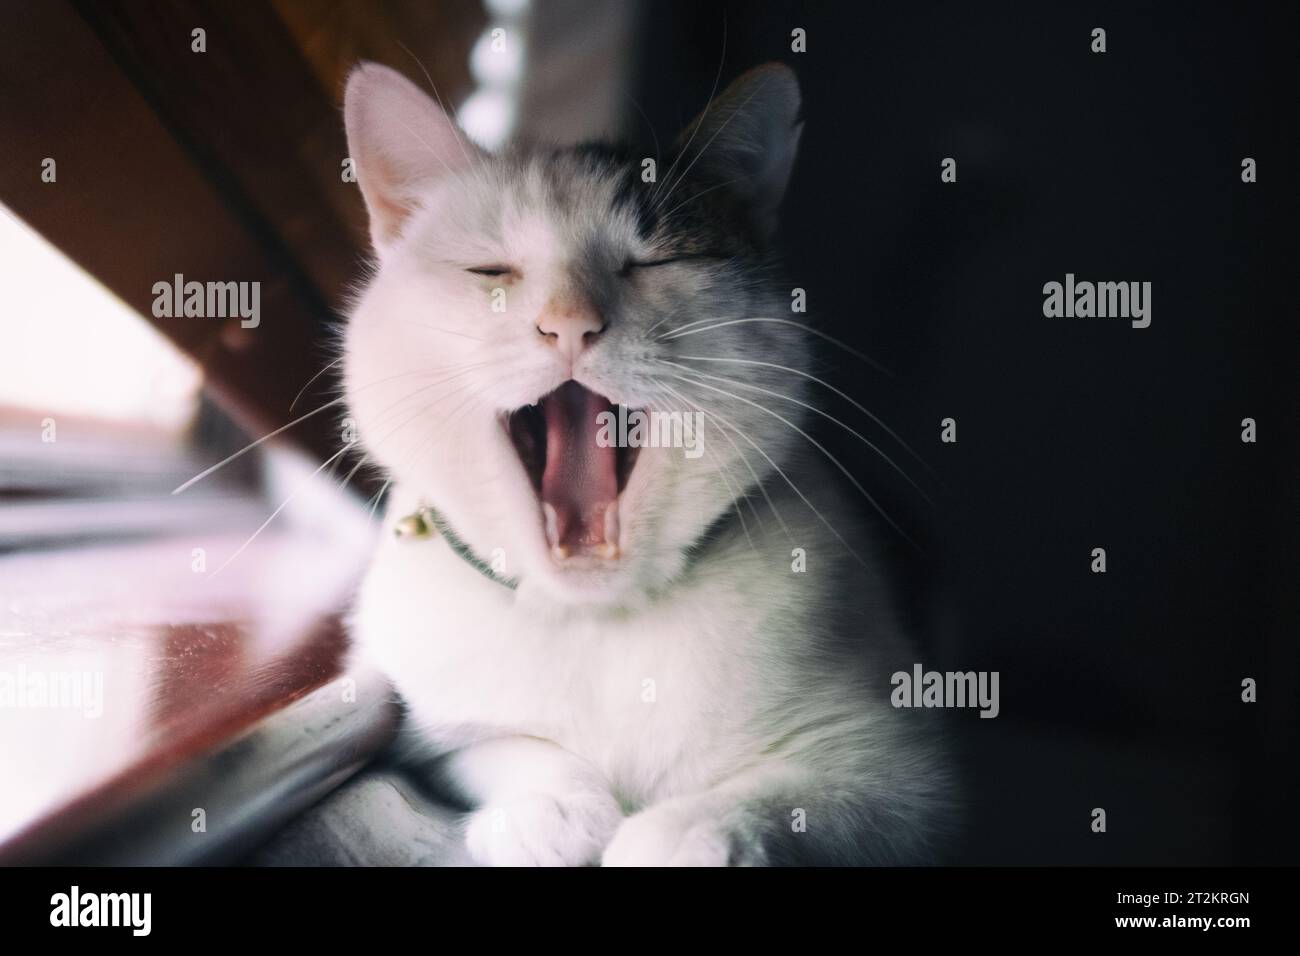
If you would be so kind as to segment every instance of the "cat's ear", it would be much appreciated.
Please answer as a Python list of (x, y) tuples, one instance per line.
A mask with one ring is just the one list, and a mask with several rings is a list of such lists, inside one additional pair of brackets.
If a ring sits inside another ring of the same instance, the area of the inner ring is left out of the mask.
[(735, 80), (684, 130), (677, 142), (682, 153), (679, 165), (695, 164), (695, 170), (733, 192), (748, 205), (755, 223), (766, 238), (776, 229), (778, 209), (792, 170), (802, 129), (799, 115), (801, 100), (798, 83), (793, 71), (782, 64), (772, 63), (752, 69)]
[(483, 156), (438, 104), (407, 78), (391, 68), (368, 62), (355, 67), (348, 78), (344, 101), (344, 115), (349, 151), (370, 218), (371, 237), (377, 251), (382, 252), (394, 242), (408, 216), (417, 206), (420, 189), (439, 177), (460, 175)]

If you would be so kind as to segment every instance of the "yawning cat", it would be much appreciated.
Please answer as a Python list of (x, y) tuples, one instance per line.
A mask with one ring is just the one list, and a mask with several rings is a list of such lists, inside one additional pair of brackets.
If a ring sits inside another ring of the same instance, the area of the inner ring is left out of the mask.
[[(800, 135), (798, 83), (784, 66), (753, 69), (714, 100), (661, 160), (596, 145), (479, 151), (431, 97), (391, 69), (365, 63), (351, 73), (344, 103), (348, 142), (369, 214), (377, 264), (354, 306), (344, 342), (346, 400), (367, 451), (391, 481), (387, 523), (407, 534), (383, 536), (351, 621), (358, 654), (387, 673), (406, 702), (413, 727), (475, 810), (465, 822), (469, 853), (488, 864), (719, 864), (916, 862), (932, 858), (931, 834), (947, 806), (943, 762), (919, 712), (891, 708), (889, 673), (913, 665), (855, 506), (806, 434), (813, 335), (795, 317), (770, 244)], [(668, 442), (597, 441), (598, 422), (629, 409), (703, 422), (695, 455)]]

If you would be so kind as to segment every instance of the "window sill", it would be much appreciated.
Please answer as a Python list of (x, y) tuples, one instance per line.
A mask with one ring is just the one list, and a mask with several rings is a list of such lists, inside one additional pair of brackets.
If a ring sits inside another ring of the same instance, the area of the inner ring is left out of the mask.
[(303, 533), (266, 533), (218, 574), (194, 571), (196, 548), (221, 560), (242, 545), (247, 535), (195, 536), (128, 545), (0, 556), (0, 753), (7, 785), (0, 795), (0, 864), (191, 864), (232, 860), (351, 775), (392, 739), (399, 717), (388, 686), (376, 675), (346, 672), (346, 642), (338, 616), (360, 574), (366, 550)]

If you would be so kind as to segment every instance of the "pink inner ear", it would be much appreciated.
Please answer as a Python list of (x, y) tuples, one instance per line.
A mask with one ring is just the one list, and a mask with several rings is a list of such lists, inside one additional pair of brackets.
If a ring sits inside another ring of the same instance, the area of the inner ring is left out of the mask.
[(397, 237), (403, 224), (414, 208), (412, 204), (403, 201), (399, 182), (394, 174), (391, 164), (377, 156), (365, 163), (365, 168), (358, 171), (358, 179), (367, 203), (371, 220), (371, 233), (375, 240), (391, 241)]
[(385, 197), (380, 197), (372, 206), (371, 214), (374, 221), (374, 227), (382, 236), (384, 240), (391, 241), (399, 235), (402, 225), (412, 211), (413, 207), (393, 201)]
[(458, 171), (480, 154), (474, 146), (463, 140), (452, 119), (425, 92), (397, 71), (371, 63), (355, 68), (348, 82), (344, 107), (350, 149), (357, 164), (357, 177), (370, 213), (372, 239), (378, 248), (397, 237), (416, 204), (413, 194), (421, 183)]

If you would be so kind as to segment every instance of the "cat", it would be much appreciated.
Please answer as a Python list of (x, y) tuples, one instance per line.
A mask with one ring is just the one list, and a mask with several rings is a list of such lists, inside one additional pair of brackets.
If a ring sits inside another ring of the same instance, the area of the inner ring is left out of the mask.
[[(349, 619), (357, 659), (386, 673), (407, 705), (409, 725), (470, 807), (463, 834), (472, 859), (495, 865), (717, 865), (918, 863), (932, 860), (950, 800), (942, 747), (921, 715), (889, 706), (889, 674), (914, 663), (857, 506), (806, 436), (810, 365), (815, 338), (793, 318), (772, 239), (801, 134), (799, 85), (788, 67), (767, 64), (740, 76), (691, 123), (662, 162), (597, 143), (563, 148), (517, 145), (489, 155), (472, 144), (435, 100), (394, 70), (365, 62), (350, 73), (343, 105), (348, 144), (368, 214), (376, 264), (353, 306), (342, 340), (347, 408), (368, 454), (390, 480), (386, 524), (412, 533), (382, 537)], [(597, 417), (621, 406), (650, 413), (703, 413), (703, 455), (672, 447), (611, 447), (594, 439)]]

